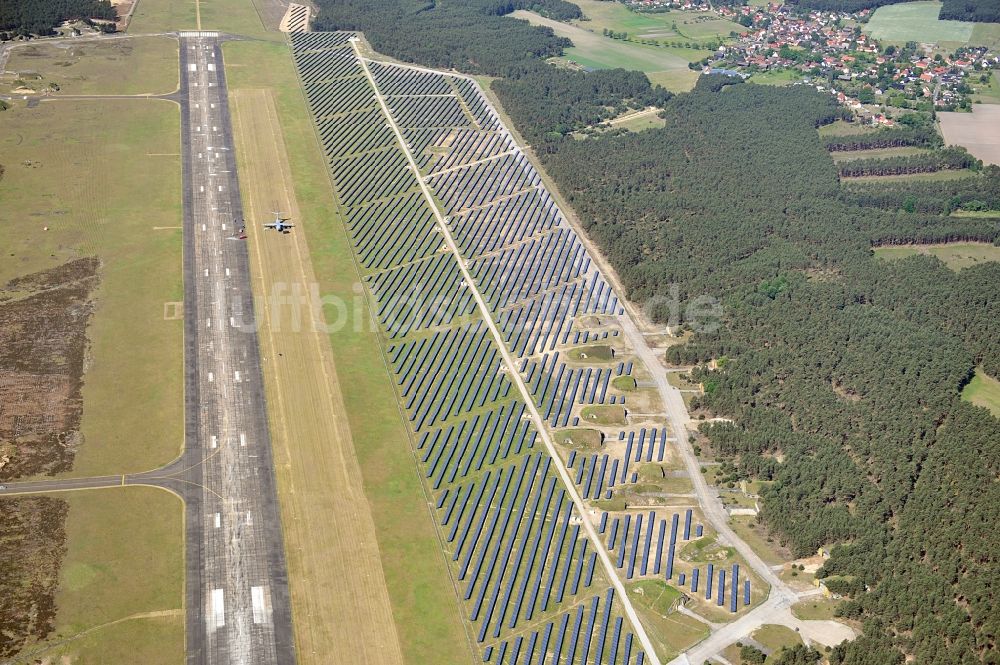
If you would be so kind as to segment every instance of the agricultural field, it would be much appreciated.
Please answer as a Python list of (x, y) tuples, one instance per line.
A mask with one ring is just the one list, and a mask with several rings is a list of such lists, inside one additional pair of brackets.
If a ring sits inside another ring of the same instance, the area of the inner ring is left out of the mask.
[(969, 43), (973, 35), (974, 23), (948, 20), (944, 21), (938, 19), (942, 3), (919, 1), (882, 6), (876, 10), (863, 30), (882, 42), (903, 43), (910, 41), (921, 43), (931, 43), (963, 45)]
[(632, 11), (619, 2), (603, 2), (599, 0), (581, 0), (576, 3), (583, 11), (586, 19), (572, 22), (576, 26), (592, 32), (601, 33), (605, 29), (615, 32), (627, 32), (630, 38), (663, 41), (704, 41), (719, 38), (727, 41), (732, 31), (739, 32), (746, 30), (742, 26), (723, 18), (711, 11), (689, 11), (677, 10), (660, 13), (644, 13)]
[(938, 114), (941, 131), (946, 143), (965, 147), (971, 154), (987, 164), (1000, 164), (1000, 104), (975, 104), (972, 113), (947, 112)]
[(994, 261), (1000, 261), (1000, 247), (987, 243), (965, 243), (957, 242), (953, 243), (918, 245), (898, 245), (878, 247), (874, 249), (875, 256), (887, 260), (895, 260), (919, 254), (934, 256), (938, 258), (953, 270), (960, 270), (983, 262)]
[[(52, 531), (53, 520), (47, 519), (29, 536), (32, 543), (49, 548), (43, 553), (64, 552), (57, 576), (53, 607), (43, 606), (39, 619), (50, 617), (52, 631), (46, 638), (25, 643), (23, 653), (45, 662), (98, 662), (115, 663), (135, 662), (168, 665), (184, 660), (183, 562), (183, 504), (174, 496), (157, 488), (129, 487), (113, 489), (59, 493), (46, 497), (14, 498), (0, 500), (26, 509), (28, 503), (42, 502), (64, 515), (64, 529)], [(41, 564), (41, 551), (26, 560), (36, 574), (53, 568)], [(20, 560), (4, 556), (5, 561)], [(5, 603), (5, 613), (12, 607)]]
[(1000, 419), (1000, 381), (977, 368), (975, 375), (962, 392), (962, 398), (978, 406), (986, 408), (996, 417)]
[(966, 45), (996, 48), (1000, 45), (1000, 23), (979, 23), (938, 19), (942, 2), (907, 2), (879, 7), (862, 29), (881, 41), (898, 44), (913, 41), (920, 43), (936, 43), (940, 48), (952, 49)]
[(178, 56), (177, 40), (167, 37), (138, 37), (103, 41), (63, 42), (36, 42), (12, 48), (6, 71), (19, 73), (0, 80), (1, 90), (8, 93), (17, 90), (32, 90), (36, 93), (50, 95), (113, 95), (169, 94), (178, 88), (177, 60)]
[(574, 46), (566, 50), (566, 58), (579, 66), (596, 69), (623, 68), (645, 72), (654, 84), (658, 83), (670, 89), (678, 91), (690, 89), (699, 74), (689, 69), (688, 63), (704, 58), (710, 51), (685, 48), (666, 48), (633, 43), (621, 40), (615, 40), (575, 25), (555, 21), (525, 10), (519, 10), (512, 13), (512, 17), (524, 19), (535, 25), (550, 27), (556, 34), (572, 39)]

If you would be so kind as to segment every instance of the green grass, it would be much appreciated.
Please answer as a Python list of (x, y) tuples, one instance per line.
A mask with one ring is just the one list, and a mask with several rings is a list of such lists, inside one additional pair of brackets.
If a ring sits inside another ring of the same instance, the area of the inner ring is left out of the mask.
[(751, 528), (751, 524), (755, 524), (756, 518), (749, 516), (735, 516), (730, 519), (730, 526), (737, 535), (743, 540), (769, 565), (783, 564), (786, 560), (779, 552), (774, 543), (768, 543), (765, 537), (761, 535), (759, 528)]
[(680, 595), (680, 591), (660, 580), (647, 580), (627, 586), (627, 590), (630, 598), (644, 625), (660, 659), (664, 663), (671, 660), (682, 651), (708, 636), (709, 631), (708, 626), (698, 620), (675, 611), (669, 611), (675, 601)]
[(108, 95), (163, 94), (172, 92), (178, 88), (178, 44), (175, 39), (166, 37), (144, 37), (131, 39), (119, 39), (100, 42), (39, 42), (17, 47), (12, 50), (7, 70), (36, 72), (42, 76), (41, 81), (28, 81), (31, 87), (41, 91), (51, 84), (57, 84), (60, 90), (53, 95)]
[(717, 35), (727, 40), (731, 31), (742, 32), (745, 28), (722, 17), (714, 12), (690, 11), (677, 10), (659, 13), (633, 12), (617, 1), (580, 0), (576, 3), (583, 10), (586, 20), (573, 22), (576, 26), (600, 34), (605, 28), (615, 32), (625, 32), (634, 38), (676, 41), (714, 39)]
[(988, 84), (973, 83), (976, 90), (973, 100), (982, 103), (1000, 104), (1000, 76), (996, 71), (992, 71)]
[(987, 409), (996, 417), (1000, 419), (1000, 381), (977, 368), (975, 375), (962, 391), (962, 399)]
[(803, 600), (791, 606), (792, 614), (797, 618), (804, 620), (830, 620), (834, 619), (834, 611), (841, 601), (819, 597), (811, 597)]
[(261, 20), (257, 5), (267, 0), (189, 0), (182, 2), (174, 0), (139, 0), (128, 29), (133, 34), (162, 32), (177, 30), (194, 30), (199, 28), (198, 19), (200, 13), (200, 30), (218, 30), (233, 34), (277, 41), (284, 41), (284, 33), (267, 30)]
[[(414, 663), (468, 663), (467, 639), (452, 584), (417, 473), (408, 434), (402, 419), (376, 333), (370, 331), (365, 310), (365, 326), (347, 326), (330, 337), (339, 382), (351, 389), (342, 391), (354, 440), (365, 443), (356, 449), (382, 555), (382, 565), (405, 660)], [(303, 218), (311, 221), (308, 237), (309, 249), (321, 292), (353, 303), (359, 278), (354, 262), (343, 219), (333, 204), (333, 192), (324, 158), (292, 62), (290, 51), (285, 44), (258, 42), (229, 42), (224, 47), (229, 89), (266, 87), (273, 89), (295, 187), (295, 195)]]
[(614, 360), (614, 350), (608, 345), (590, 345), (588, 346), (576, 347), (567, 351), (567, 355), (574, 360), (597, 361), (601, 361), (608, 362)]
[(773, 624), (765, 624), (752, 633), (752, 638), (766, 648), (772, 651), (776, 651), (785, 646), (792, 646), (801, 643), (801, 639), (795, 631), (785, 626)]
[(803, 79), (801, 73), (790, 69), (785, 70), (777, 70), (755, 73), (750, 77), (749, 81), (754, 83), (767, 85), (786, 86)]
[(837, 136), (845, 136), (862, 134), (875, 131), (871, 126), (858, 123), (848, 122), (841, 120), (821, 126), (818, 130), (820, 137)]
[(994, 261), (1000, 261), (1000, 247), (986, 243), (945, 243), (943, 244), (921, 245), (884, 246), (873, 249), (876, 257), (887, 260), (895, 260), (919, 254), (935, 256), (941, 260), (950, 268), (955, 271), (985, 262)]
[(940, 42), (953, 42), (959, 44), (968, 44), (973, 36), (973, 23), (958, 21), (942, 21), (938, 19), (942, 2), (906, 2), (898, 4), (881, 6), (877, 9), (864, 29), (877, 39), (885, 42), (902, 43), (913, 41), (920, 43)]
[[(527, 11), (520, 10), (513, 13), (514, 17), (528, 20), (531, 24), (550, 27), (557, 35), (569, 38), (575, 46), (566, 49), (566, 58), (581, 66), (596, 69), (622, 68), (646, 72), (654, 82), (662, 84), (669, 82), (673, 85), (686, 85), (692, 74), (697, 78), (697, 74), (688, 69), (688, 63), (709, 55), (709, 51), (690, 49), (661, 48), (612, 39), (603, 36), (599, 30), (595, 33), (577, 26), (548, 19)], [(674, 75), (664, 79), (654, 80), (654, 76), (669, 72)]]
[(581, 413), (581, 421), (591, 424), (602, 425), (622, 425), (626, 424), (624, 407), (617, 405), (592, 405), (584, 408)]
[(612, 381), (612, 386), (616, 389), (625, 392), (634, 392), (637, 388), (637, 382), (632, 376), (620, 376), (614, 378)]
[(625, 119), (614, 124), (614, 128), (623, 129), (634, 132), (640, 132), (648, 129), (661, 128), (666, 125), (666, 120), (655, 114), (644, 115)]
[(126, 487), (110, 489), (60, 493), (53, 495), (68, 502), (69, 510), (66, 524), (67, 548), (56, 598), (57, 610), (55, 631), (46, 641), (28, 650), (44, 649), (39, 658), (66, 656), (74, 663), (124, 664), (129, 663), (172, 664), (182, 662), (184, 657), (184, 631), (183, 596), (184, 588), (183, 505), (177, 497), (163, 490), (145, 487)]
[(599, 448), (603, 440), (603, 436), (601, 432), (597, 430), (585, 428), (573, 429), (558, 430), (553, 432), (553, 440), (558, 443), (574, 448), (581, 449), (595, 449)]
[(979, 45), (986, 46), (996, 49), (1000, 44), (1000, 23), (982, 23), (978, 22), (974, 24), (972, 36), (968, 42), (972, 45)]
[(164, 320), (164, 303), (182, 300), (181, 249), (181, 186), (178, 107), (172, 102), (141, 100), (51, 101), (29, 110), (20, 104), (4, 113), (0, 152), (7, 171), (0, 183), (0, 226), (19, 231), (5, 235), (0, 272), (0, 282), (35, 271), (51, 268), (77, 257), (95, 255), (102, 260), (96, 310), (87, 333), (90, 341), (88, 368), (84, 377), (82, 430), (83, 438), (72, 475), (86, 475), (147, 470), (164, 464), (180, 452), (183, 437), (182, 320)]
[(629, 588), (630, 596), (640, 605), (662, 616), (672, 611), (674, 604), (682, 595), (680, 591), (661, 580), (645, 580), (632, 584)]
[(184, 2), (179, 2), (172, 0), (139, 0), (135, 8), (127, 31), (132, 34), (155, 33), (176, 30), (196, 30), (196, 2), (192, 0)]

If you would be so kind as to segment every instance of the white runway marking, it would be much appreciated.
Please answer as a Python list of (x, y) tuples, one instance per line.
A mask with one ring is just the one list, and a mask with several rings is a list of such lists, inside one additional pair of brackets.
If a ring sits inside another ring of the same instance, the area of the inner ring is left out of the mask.
[(206, 320), (206, 326), (207, 328), (211, 328), (211, 318), (210, 318)]
[(253, 620), (254, 624), (261, 624), (267, 622), (267, 614), (269, 609), (264, 587), (254, 585), (251, 589), (251, 593)]
[(208, 375), (208, 380), (209, 382), (213, 382), (214, 380), (214, 374), (211, 372), (209, 372)]
[(210, 438), (210, 447), (214, 450), (217, 446), (217, 436), (213, 435)]
[(224, 594), (224, 589), (213, 589), (211, 597), (211, 604), (212, 608), (211, 613), (210, 626), (217, 628), (223, 627), (225, 623)]
[(214, 524), (215, 528), (220, 528), (221, 526), (221, 514), (217, 512), (214, 515)]
[(241, 432), (240, 435), (240, 445), (245, 447), (246, 445), (246, 437), (245, 433)]
[(240, 382), (241, 380), (239, 371), (235, 371), (235, 382)]

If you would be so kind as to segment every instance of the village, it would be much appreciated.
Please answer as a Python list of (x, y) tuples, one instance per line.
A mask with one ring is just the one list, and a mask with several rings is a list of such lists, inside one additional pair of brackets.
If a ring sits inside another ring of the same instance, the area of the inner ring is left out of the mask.
[[(970, 111), (976, 86), (987, 84), (1000, 59), (998, 52), (984, 47), (961, 47), (949, 52), (931, 43), (882, 44), (861, 29), (872, 13), (867, 9), (853, 14), (824, 11), (809, 11), (789, 5), (771, 3), (765, 6), (715, 6), (714, 13), (746, 27), (745, 31), (718, 45), (713, 55), (691, 65), (707, 72), (724, 73), (787, 83), (805, 83), (836, 96), (839, 102), (873, 124), (892, 125), (892, 114), (909, 110), (924, 111)], [(624, 3), (635, 11), (656, 12), (673, 10), (710, 11), (708, 3), (700, 0), (632, 0)]]

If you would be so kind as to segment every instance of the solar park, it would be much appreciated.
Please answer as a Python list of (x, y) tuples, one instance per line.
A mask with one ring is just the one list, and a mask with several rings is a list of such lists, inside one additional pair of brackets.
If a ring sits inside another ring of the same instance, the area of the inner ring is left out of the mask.
[[(594, 548), (603, 546), (625, 581), (654, 576), (711, 599), (714, 588), (719, 607), (728, 599), (731, 613), (751, 603), (749, 580), (740, 580), (739, 566), (716, 569), (675, 571), (675, 550), (704, 531), (690, 508), (682, 513), (579, 511), (556, 469), (565, 464), (583, 499), (608, 499), (617, 489), (638, 483), (637, 464), (664, 461), (670, 436), (663, 426), (624, 428), (599, 451), (561, 451), (559, 461), (549, 456), (509, 371), (516, 370), (549, 429), (578, 426), (583, 405), (626, 405), (626, 396), (611, 385), (614, 378), (633, 374), (631, 360), (578, 363), (565, 356), (569, 347), (618, 337), (617, 329), (590, 330), (580, 322), (586, 317), (609, 320), (623, 313), (619, 299), (474, 81), (455, 75), (360, 59), (351, 42), (353, 32), (292, 34), (294, 56), (365, 285), (381, 328), (384, 351), (412, 432), (417, 462), (433, 500), (437, 523), (470, 632), (485, 663), (642, 664), (648, 659)], [(509, 368), (484, 316), (495, 324), (517, 367)], [(379, 94), (417, 164), (416, 174), (385, 114)], [(584, 520), (599, 521), (600, 544), (593, 543), (581, 527)], [(485, 316), (463, 275), (465, 267), (488, 306)], [(460, 253), (451, 252), (434, 213), (440, 212)], [(437, 211), (422, 193), (419, 178), (431, 190)]]

